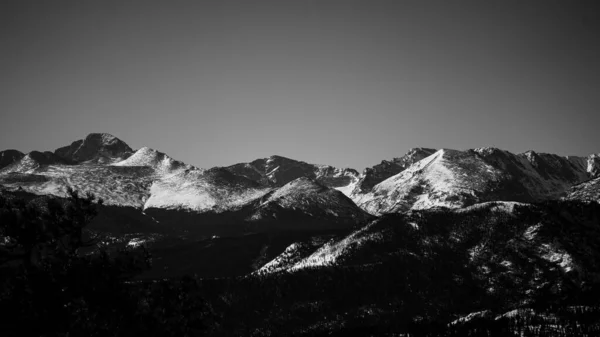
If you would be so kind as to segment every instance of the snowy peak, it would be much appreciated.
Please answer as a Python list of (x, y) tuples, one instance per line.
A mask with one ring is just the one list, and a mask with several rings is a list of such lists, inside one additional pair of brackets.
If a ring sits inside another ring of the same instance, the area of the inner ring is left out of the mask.
[(390, 161), (384, 160), (381, 163), (370, 168), (366, 168), (352, 193), (355, 194), (367, 193), (377, 184), (384, 180), (401, 172), (413, 164), (433, 154), (437, 150), (426, 148), (412, 148), (403, 156), (398, 158), (394, 158)]
[(345, 226), (352, 224), (363, 223), (373, 218), (359, 208), (354, 202), (338, 190), (330, 188), (310, 178), (302, 177), (290, 182), (274, 191), (267, 194), (256, 201), (252, 214), (247, 220), (255, 222), (265, 222), (282, 221), (290, 224), (295, 223), (301, 225), (309, 218), (313, 220), (339, 224)]
[(462, 207), (478, 202), (497, 200), (529, 202), (563, 196), (571, 186), (590, 178), (584, 163), (584, 158), (574, 157), (563, 157), (556, 155), (538, 153), (531, 151), (516, 155), (504, 150), (489, 147), (463, 151), (442, 149), (410, 166), (400, 173), (385, 180), (374, 186), (370, 192), (365, 194), (354, 194), (353, 199), (364, 209), (373, 214), (379, 214), (440, 206), (455, 208)]
[(24, 154), (19, 151), (15, 150), (9, 149), (10, 150), (0, 151), (0, 169), (1, 169), (14, 163), (24, 157)]
[(180, 169), (195, 169), (193, 166), (184, 164), (183, 162), (175, 160), (163, 153), (147, 147), (143, 147), (135, 152), (135, 153), (125, 160), (112, 164), (115, 166), (144, 166), (151, 167), (160, 172), (167, 173)]
[(91, 133), (84, 139), (73, 142), (71, 145), (57, 149), (54, 153), (60, 157), (71, 163), (95, 163), (102, 164), (116, 162), (128, 158), (134, 151), (124, 142), (112, 135), (105, 133)]

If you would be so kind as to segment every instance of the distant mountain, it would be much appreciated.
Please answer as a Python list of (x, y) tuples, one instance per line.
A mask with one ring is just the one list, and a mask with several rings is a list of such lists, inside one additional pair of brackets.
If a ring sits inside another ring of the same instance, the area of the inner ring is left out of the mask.
[(362, 208), (373, 214), (380, 214), (441, 206), (455, 208), (468, 206), (478, 202), (499, 200), (527, 202), (561, 197), (565, 195), (568, 189), (573, 185), (589, 179), (590, 173), (584, 157), (564, 157), (548, 154), (539, 154), (532, 151), (516, 155), (509, 152), (493, 148), (482, 148), (465, 151), (443, 149), (413, 164), (400, 173), (387, 179), (376, 185), (368, 193), (362, 194), (353, 193), (351, 197)]
[(357, 171), (353, 169), (339, 169), (331, 166), (311, 164), (275, 155), (268, 158), (258, 159), (249, 163), (241, 163), (229, 166), (225, 168), (233, 173), (258, 182), (266, 186), (282, 186), (298, 178), (308, 178), (330, 187), (338, 189), (348, 195), (358, 181), (359, 175)]
[(343, 227), (364, 223), (374, 218), (354, 204), (346, 195), (339, 191), (325, 186), (309, 178), (302, 177), (288, 183), (281, 187), (266, 194), (250, 204), (251, 213), (245, 220), (262, 224), (281, 223), (289, 227), (285, 229), (293, 229), (298, 226), (303, 227), (310, 223), (325, 222), (331, 224), (338, 224)]
[[(463, 151), (444, 149), (413, 148), (405, 155), (368, 168), (361, 174), (352, 169), (313, 164), (278, 156), (274, 156), (221, 168), (201, 169), (174, 159), (164, 153), (145, 147), (135, 151), (117, 137), (103, 133), (93, 133), (53, 152), (32, 152), (25, 155), (15, 150), (2, 151), (2, 166), (0, 170), (0, 185), (10, 190), (21, 190), (42, 195), (51, 194), (63, 197), (68, 186), (83, 192), (91, 192), (103, 199), (107, 205), (133, 207), (144, 211), (149, 209), (182, 210), (198, 213), (207, 212), (212, 213), (237, 212), (241, 209), (265, 221), (271, 208), (277, 208), (272, 200), (252, 212), (250, 205), (276, 194), (278, 189), (293, 190), (310, 195), (301, 202), (322, 196), (312, 184), (335, 189), (343, 193), (362, 209), (374, 215), (441, 206), (455, 208), (465, 207), (479, 202), (500, 200), (526, 202), (564, 197), (571, 187), (598, 175), (600, 171), (600, 156), (578, 157), (566, 157), (529, 151), (520, 155), (493, 148), (485, 148)], [(319, 212), (309, 211), (314, 219)]]
[(77, 164), (82, 163), (97, 163), (102, 164), (120, 161), (129, 157), (134, 152), (128, 145), (119, 139), (109, 134), (103, 133), (91, 133), (86, 138), (74, 142), (70, 145), (57, 149), (54, 153), (68, 162)]
[[(373, 217), (360, 209), (344, 194), (326, 186), (344, 188), (358, 181), (358, 172), (348, 169), (342, 170), (323, 165), (314, 165), (286, 158), (275, 156), (249, 164), (241, 164), (226, 168), (217, 167), (206, 170), (176, 160), (161, 152), (145, 147), (135, 151), (116, 137), (106, 134), (90, 134), (85, 139), (53, 152), (31, 152), (4, 168), (0, 174), (0, 186), (10, 191), (19, 191), (42, 195), (65, 196), (67, 188), (72, 188), (82, 193), (93, 193), (117, 214), (124, 214), (135, 223), (145, 224), (141, 228), (148, 228), (148, 221), (159, 226), (177, 226), (200, 233), (218, 235), (260, 230), (273, 230), (279, 227), (286, 230), (343, 228), (366, 222)], [(121, 210), (113, 207), (130, 208), (154, 220), (136, 215), (134, 211)], [(105, 223), (117, 223), (104, 215)]]
[(0, 151), (0, 169), (10, 165), (24, 157), (24, 154), (19, 151), (15, 150), (7, 150), (3, 151)]
[(355, 188), (352, 192), (352, 194), (357, 195), (367, 193), (377, 184), (388, 178), (397, 174), (403, 171), (413, 164), (427, 157), (436, 152), (436, 149), (420, 148), (412, 148), (408, 153), (401, 157), (392, 159), (391, 161), (384, 160), (379, 164), (364, 170)]

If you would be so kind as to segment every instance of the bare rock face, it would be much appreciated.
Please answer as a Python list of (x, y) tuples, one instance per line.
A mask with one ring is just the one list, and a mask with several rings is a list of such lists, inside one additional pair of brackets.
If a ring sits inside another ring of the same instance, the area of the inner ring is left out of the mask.
[(335, 188), (342, 190), (344, 189), (350, 191), (358, 180), (359, 175), (356, 170), (347, 168), (342, 169), (327, 165), (317, 165), (291, 159), (275, 155), (268, 158), (260, 159), (255, 160), (249, 163), (241, 163), (226, 167), (227, 170), (237, 175), (243, 176), (247, 178), (268, 186), (283, 186), (292, 181), (299, 178), (306, 178), (313, 179), (328, 187)]
[(19, 151), (11, 149), (3, 151), (0, 151), (0, 169), (10, 165), (24, 157), (24, 154)]
[(117, 138), (109, 134), (103, 133), (93, 133), (88, 135), (85, 139), (76, 141), (70, 145), (57, 149), (54, 153), (68, 162), (76, 164), (85, 162), (103, 164), (124, 160), (133, 154), (133, 150), (124, 142)]

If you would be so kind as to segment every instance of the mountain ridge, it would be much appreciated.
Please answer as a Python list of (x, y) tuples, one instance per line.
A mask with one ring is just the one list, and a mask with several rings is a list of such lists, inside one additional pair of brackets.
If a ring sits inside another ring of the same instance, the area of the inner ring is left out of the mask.
[(564, 156), (528, 151), (518, 154), (492, 147), (477, 148), (463, 151), (450, 149), (412, 148), (403, 156), (384, 161), (360, 172), (353, 169), (313, 164), (276, 155), (230, 166), (201, 169), (174, 159), (162, 152), (146, 147), (134, 151), (124, 142), (111, 134), (94, 133), (54, 151), (22, 153), (15, 150), (2, 152), (4, 167), (0, 169), (0, 184), (9, 189), (21, 189), (39, 194), (64, 195), (67, 187), (97, 194), (109, 204), (135, 207), (142, 210), (150, 208), (185, 209), (195, 212), (220, 212), (238, 208), (300, 178), (305, 178), (343, 193), (359, 206), (373, 215), (439, 206), (457, 208), (463, 207), (479, 202), (499, 200), (525, 202), (564, 197), (571, 187), (597, 176), (600, 169), (600, 155), (593, 154), (586, 157)]

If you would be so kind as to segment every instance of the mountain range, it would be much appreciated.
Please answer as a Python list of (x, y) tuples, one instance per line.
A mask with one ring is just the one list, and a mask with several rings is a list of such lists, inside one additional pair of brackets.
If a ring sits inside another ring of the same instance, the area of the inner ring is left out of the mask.
[[(94, 133), (54, 151), (22, 153), (15, 150), (0, 151), (0, 185), (7, 190), (21, 190), (41, 195), (49, 194), (63, 196), (68, 186), (83, 192), (93, 192), (108, 205), (133, 207), (143, 211), (150, 209), (174, 209), (200, 213), (219, 213), (239, 210), (269, 195), (278, 195), (277, 191), (293, 181), (300, 179), (291, 186), (300, 193), (313, 190), (306, 185), (318, 184), (324, 188), (340, 191), (362, 210), (376, 216), (387, 213), (440, 206), (454, 208), (459, 208), (487, 201), (507, 201), (530, 202), (563, 197), (572, 198), (582, 195), (580, 186), (571, 192), (572, 187), (600, 176), (600, 155), (594, 154), (587, 157), (561, 156), (530, 151), (518, 155), (495, 148), (480, 148), (463, 151), (444, 149), (413, 148), (403, 156), (367, 168), (361, 173), (353, 169), (312, 164), (276, 155), (230, 166), (203, 169), (178, 161), (159, 151), (145, 147), (135, 151), (120, 139), (106, 133)], [(335, 205), (346, 201), (341, 194), (329, 192), (328, 197)], [(586, 189), (596, 190), (597, 184), (588, 183)], [(293, 208), (301, 204), (287, 203), (285, 207)], [(331, 210), (331, 215), (346, 216)], [(586, 192), (587, 199), (595, 192)], [(315, 208), (326, 207), (314, 204)], [(348, 211), (352, 215), (356, 208)]]
[(149, 246), (154, 266), (137, 277), (143, 281), (194, 275), (202, 278), (241, 277), (237, 281), (260, 285), (243, 295), (256, 294), (255, 306), (273, 289), (285, 284), (290, 304), (281, 319), (292, 326), (294, 321), (287, 313), (306, 318), (305, 308), (321, 303), (310, 316), (311, 324), (302, 327), (336, 330), (353, 324), (396, 327), (397, 317), (408, 317), (415, 322), (425, 319), (460, 326), (530, 316), (557, 325), (558, 320), (531, 311), (541, 304), (570, 312), (574, 305), (596, 314), (600, 282), (600, 203), (600, 154), (592, 154), (586, 157), (562, 156), (531, 151), (517, 154), (491, 147), (465, 150), (414, 148), (401, 157), (385, 160), (363, 171), (309, 163), (277, 155), (223, 167), (199, 168), (147, 147), (135, 150), (113, 135), (96, 133), (51, 152), (7, 150), (0, 152), (0, 198), (23, 198), (31, 205), (43, 205), (48, 199), (65, 198), (70, 188), (83, 193), (91, 193), (104, 200), (97, 215), (82, 234), (97, 241), (104, 250)]

